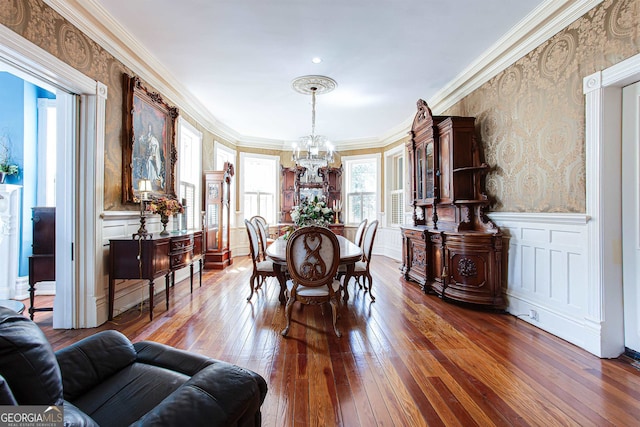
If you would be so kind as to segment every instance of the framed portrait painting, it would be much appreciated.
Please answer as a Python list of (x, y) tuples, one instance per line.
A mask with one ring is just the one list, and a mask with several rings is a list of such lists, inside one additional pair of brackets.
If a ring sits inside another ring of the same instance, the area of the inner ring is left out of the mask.
[(139, 78), (124, 74), (124, 96), (125, 110), (123, 131), (125, 135), (123, 147), (123, 202), (134, 202), (139, 200), (139, 186), (141, 180), (149, 180), (151, 184), (150, 196), (175, 198), (175, 184), (174, 180), (175, 166), (177, 162), (177, 151), (175, 139), (175, 127), (178, 114), (178, 109), (167, 104), (158, 93), (149, 91), (142, 83)]

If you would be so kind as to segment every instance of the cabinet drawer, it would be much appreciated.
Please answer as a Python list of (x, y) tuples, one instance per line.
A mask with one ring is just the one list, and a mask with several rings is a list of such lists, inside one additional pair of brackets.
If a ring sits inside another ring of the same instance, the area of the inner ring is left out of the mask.
[(176, 254), (170, 254), (170, 270), (176, 270), (191, 264), (193, 257), (192, 251), (185, 252)]
[(193, 258), (194, 242), (194, 235), (182, 236), (172, 237), (170, 243), (170, 251), (169, 255), (170, 259), (170, 269), (173, 270), (179, 269), (187, 265), (191, 264)]
[(193, 250), (194, 240), (193, 234), (187, 236), (173, 237), (170, 242), (170, 251), (173, 255), (173, 253), (180, 253)]

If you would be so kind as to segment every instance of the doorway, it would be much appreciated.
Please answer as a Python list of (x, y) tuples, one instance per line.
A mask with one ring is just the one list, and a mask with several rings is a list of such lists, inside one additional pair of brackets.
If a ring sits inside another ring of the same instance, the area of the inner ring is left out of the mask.
[[(14, 221), (19, 252), (16, 257), (9, 257), (18, 265), (12, 266), (18, 271), (15, 282), (10, 285), (10, 297), (28, 298), (30, 257), (38, 251), (33, 238), (34, 221), (39, 221), (42, 208), (55, 208), (55, 225), (51, 224), (48, 234), (53, 235), (55, 227), (55, 242), (42, 245), (56, 249), (47, 250), (53, 259), (55, 253), (55, 278), (52, 272), (39, 271), (39, 276), (52, 280), (36, 283), (36, 294), (55, 294), (53, 307), (43, 307), (36, 297), (34, 309), (54, 309), (54, 326), (70, 325), (70, 313), (65, 308), (64, 298), (73, 294), (74, 285), (72, 245), (75, 226), (74, 214), (75, 208), (74, 192), (75, 184), (73, 171), (64, 167), (75, 164), (77, 133), (75, 129), (75, 114), (77, 102), (74, 96), (6, 62), (0, 62), (0, 90), (5, 94), (2, 101), (10, 105), (3, 106), (14, 111), (4, 120), (3, 127), (7, 149), (19, 166), (17, 178), (12, 180), (20, 189), (20, 206)], [(34, 263), (39, 268), (49, 270), (50, 263)], [(46, 221), (41, 221), (42, 225), (37, 228), (42, 230)]]
[[(94, 327), (106, 321), (107, 314), (105, 290), (106, 286), (103, 271), (104, 257), (102, 221), (103, 202), (105, 113), (106, 109), (107, 86), (88, 77), (6, 27), (0, 26), (0, 65), (14, 69), (24, 79), (34, 79), (52, 87), (56, 92), (57, 128), (57, 143), (56, 204), (56, 297), (54, 303), (53, 328), (83, 328)], [(62, 193), (66, 198), (64, 204), (61, 198)], [(68, 277), (68, 281), (62, 282), (62, 277)]]
[(622, 93), (623, 104), (622, 109), (622, 223), (623, 265), (624, 336), (626, 353), (635, 358), (640, 357), (640, 317), (638, 313), (640, 306), (640, 163), (640, 81), (623, 88)]

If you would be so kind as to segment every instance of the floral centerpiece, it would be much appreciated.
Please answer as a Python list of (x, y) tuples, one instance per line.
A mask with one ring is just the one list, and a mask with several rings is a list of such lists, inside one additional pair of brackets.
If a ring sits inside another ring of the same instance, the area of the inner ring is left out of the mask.
[(15, 164), (10, 161), (10, 155), (9, 148), (7, 142), (8, 137), (4, 136), (0, 136), (0, 183), (4, 183), (5, 176), (16, 175), (19, 173), (19, 166)]
[(178, 200), (164, 197), (162, 197), (155, 200), (151, 200), (148, 204), (146, 209), (148, 212), (160, 214), (161, 218), (161, 221), (163, 225), (163, 229), (160, 235), (168, 235), (169, 233), (166, 229), (167, 224), (169, 216), (171, 216), (180, 213), (184, 213), (184, 208)]
[(291, 212), (291, 217), (296, 226), (300, 227), (304, 226), (315, 225), (327, 227), (332, 223), (335, 215), (333, 209), (329, 208), (324, 198), (319, 199), (316, 197), (304, 199), (298, 206), (294, 206)]

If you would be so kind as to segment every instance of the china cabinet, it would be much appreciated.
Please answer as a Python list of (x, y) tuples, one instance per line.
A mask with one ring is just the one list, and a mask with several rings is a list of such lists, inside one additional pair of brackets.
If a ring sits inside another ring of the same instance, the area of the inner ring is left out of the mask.
[(341, 203), (342, 166), (336, 167), (320, 167), (315, 173), (311, 173), (304, 167), (299, 166), (289, 167), (285, 167), (281, 166), (281, 203), (280, 222), (286, 224), (292, 222), (290, 214), (293, 207), (299, 204), (302, 199), (306, 198), (321, 197), (325, 197), (328, 206), (333, 208), (334, 203)]
[(416, 281), (422, 285), (425, 292), (433, 292), (446, 300), (476, 304), (502, 310), (505, 306), (502, 290), (502, 232), (484, 213), (490, 203), (484, 191), (484, 178), (490, 167), (483, 161), (482, 149), (475, 137), (475, 121), (474, 117), (434, 116), (425, 101), (419, 100), (417, 106), (418, 110), (411, 128), (411, 138), (407, 145), (411, 183), (413, 223), (401, 227), (403, 239), (402, 271), (406, 279)]
[(205, 216), (204, 226), (205, 232), (204, 238), (205, 242), (204, 268), (223, 269), (233, 263), (230, 248), (230, 186), (234, 171), (233, 164), (226, 161), (222, 171), (204, 171), (204, 193), (203, 197)]

